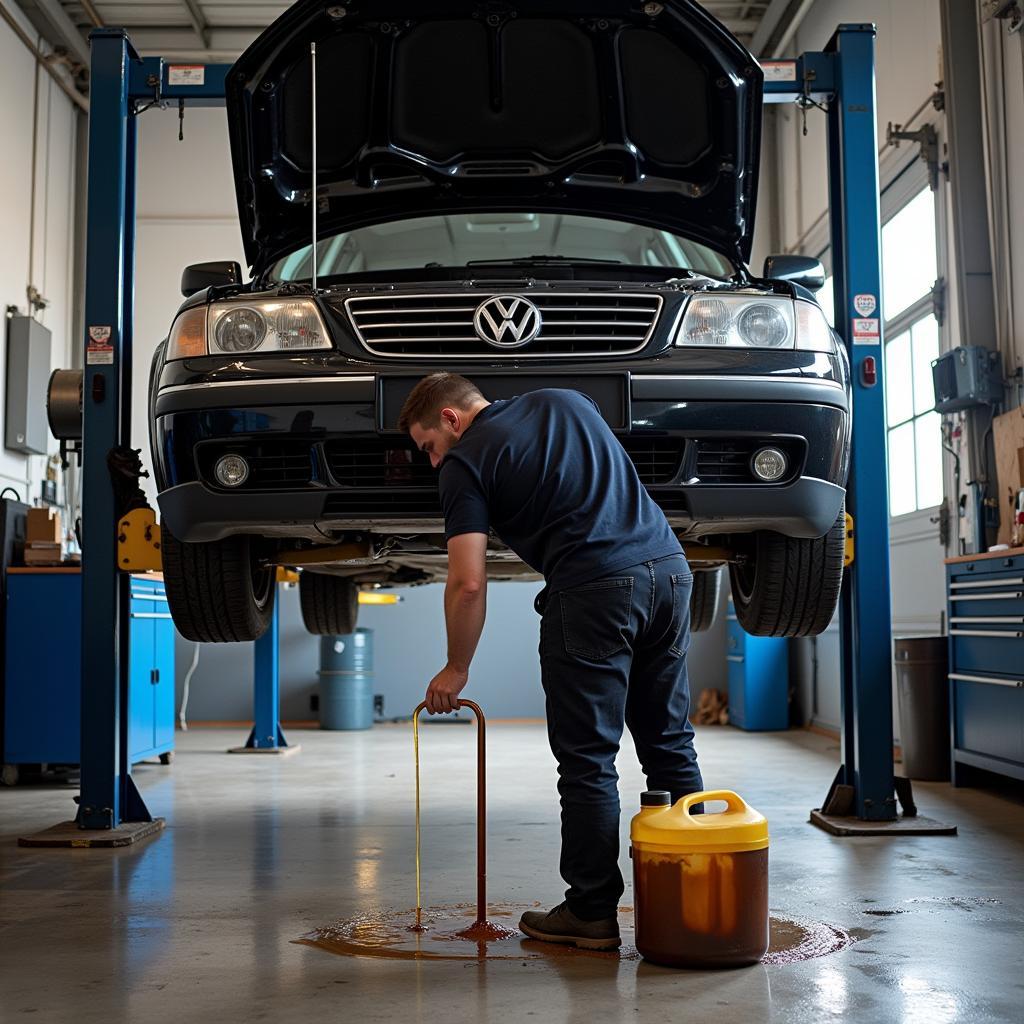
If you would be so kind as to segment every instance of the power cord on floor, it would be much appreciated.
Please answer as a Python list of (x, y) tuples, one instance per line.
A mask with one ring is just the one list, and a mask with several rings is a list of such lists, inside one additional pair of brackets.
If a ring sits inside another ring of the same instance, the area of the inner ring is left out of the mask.
[(178, 717), (179, 724), (182, 731), (187, 731), (188, 729), (186, 716), (190, 690), (190, 685), (191, 679), (198, 665), (201, 645), (198, 642), (194, 644), (194, 652), (191, 664), (186, 674), (183, 685), (182, 699)]

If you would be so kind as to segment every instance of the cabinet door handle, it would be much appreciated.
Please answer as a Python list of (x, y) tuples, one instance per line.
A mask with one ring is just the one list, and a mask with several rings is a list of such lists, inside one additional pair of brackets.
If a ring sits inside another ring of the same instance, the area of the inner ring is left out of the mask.
[(993, 616), (989, 617), (979, 616), (955, 616), (950, 619), (950, 625), (965, 624), (979, 624), (983, 625), (1002, 624), (1024, 624), (1024, 616)]
[(993, 677), (960, 673), (950, 673), (947, 678), (951, 681), (960, 681), (973, 682), (1004, 686), (1015, 688), (1024, 688), (1024, 680), (1004, 679)]
[(1003, 578), (991, 580), (976, 580), (968, 582), (953, 582), (949, 584), (950, 589), (971, 589), (999, 586), (1010, 586), (1016, 584), (1024, 584), (1024, 577), (1016, 577), (1012, 578)]
[(976, 594), (957, 594), (949, 596), (949, 602), (966, 601), (997, 600), (1012, 600), (1024, 597), (1024, 591), (1013, 591), (1007, 592)]
[(134, 612), (130, 614), (130, 618), (137, 619), (172, 619), (172, 615), (168, 613), (150, 613)]
[(160, 674), (159, 669), (153, 669), (152, 672), (152, 681), (154, 684), (158, 684), (160, 679)]
[(734, 662), (742, 662), (745, 660), (743, 656), (737, 655), (727, 655), (726, 657), (727, 661)]
[(950, 629), (950, 636), (965, 636), (986, 637), (1018, 639), (1024, 637), (1024, 631), (1016, 630), (994, 630), (972, 629)]

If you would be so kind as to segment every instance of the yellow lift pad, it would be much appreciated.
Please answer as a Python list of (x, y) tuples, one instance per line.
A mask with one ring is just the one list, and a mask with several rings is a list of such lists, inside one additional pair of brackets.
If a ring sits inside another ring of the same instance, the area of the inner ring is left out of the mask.
[(156, 521), (156, 513), (151, 507), (133, 509), (118, 521), (118, 568), (124, 572), (162, 571), (161, 539), (160, 528)]

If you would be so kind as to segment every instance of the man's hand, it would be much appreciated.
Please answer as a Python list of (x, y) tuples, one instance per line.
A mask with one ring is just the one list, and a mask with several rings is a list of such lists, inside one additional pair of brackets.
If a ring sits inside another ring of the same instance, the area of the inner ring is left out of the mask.
[(468, 683), (468, 673), (458, 670), (447, 665), (432, 680), (427, 689), (425, 699), (429, 715), (445, 713), (457, 710), (459, 705), (458, 696)]

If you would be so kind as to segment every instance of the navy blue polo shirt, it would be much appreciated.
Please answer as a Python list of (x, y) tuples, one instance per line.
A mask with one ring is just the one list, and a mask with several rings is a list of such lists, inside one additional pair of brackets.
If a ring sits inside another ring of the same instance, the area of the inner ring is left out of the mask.
[(543, 389), (507, 400), (496, 401), (479, 412), (458, 442), (448, 451), (440, 467), (439, 486), (447, 540), (465, 533), (494, 533), (529, 566), (543, 574), (551, 592), (607, 576), (636, 564), (682, 551), (664, 515), (639, 480), (635, 467), (590, 398), (569, 389)]

